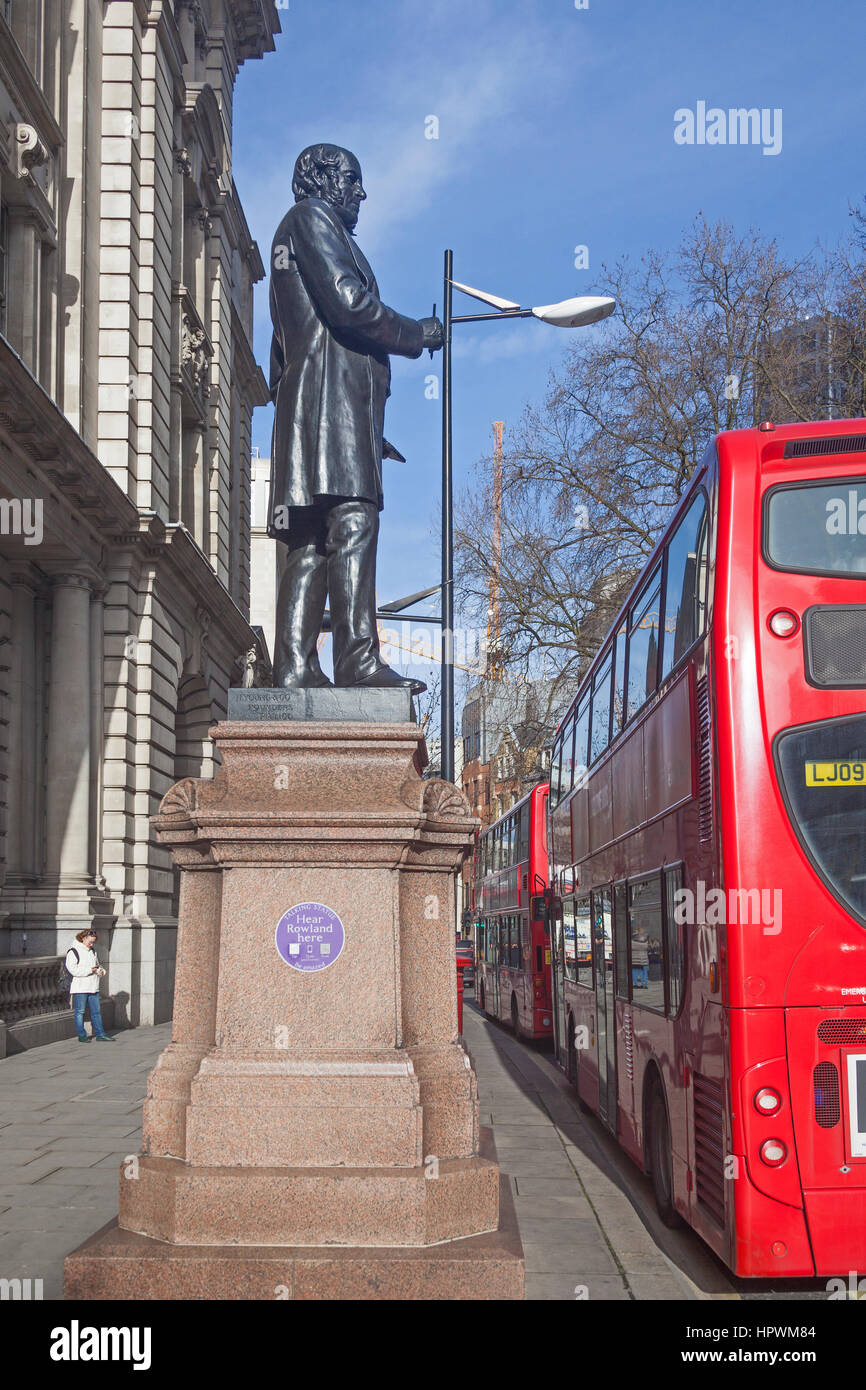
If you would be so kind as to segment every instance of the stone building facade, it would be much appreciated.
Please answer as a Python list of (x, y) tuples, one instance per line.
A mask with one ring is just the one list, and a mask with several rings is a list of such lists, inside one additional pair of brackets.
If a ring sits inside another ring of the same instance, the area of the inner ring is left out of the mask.
[(251, 411), (268, 400), (266, 382), (252, 352), (253, 286), (265, 273), (232, 180), (232, 99), (239, 65), (273, 50), (279, 23), (277, 0), (0, 0), (0, 962), (54, 955), (91, 921), (96, 928), (117, 1024), (161, 1021), (171, 1014), (176, 917), (175, 883), (168, 853), (156, 845), (149, 822), (167, 788), (179, 778), (213, 773), (209, 725), (225, 713), (227, 687), (240, 682), (236, 659), (257, 640), (249, 626)]

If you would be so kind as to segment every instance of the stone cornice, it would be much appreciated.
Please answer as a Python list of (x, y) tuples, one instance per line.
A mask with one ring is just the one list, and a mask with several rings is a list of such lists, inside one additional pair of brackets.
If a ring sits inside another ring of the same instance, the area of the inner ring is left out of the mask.
[(0, 382), (7, 386), (9, 394), (0, 399), (0, 413), (13, 421), (8, 430), (10, 441), (28, 453), (34, 467), (49, 477), (52, 483), (76, 505), (98, 530), (119, 528), (138, 529), (138, 510), (75, 430), (14, 349), (0, 335)]
[(258, 246), (251, 234), (245, 212), (233, 177), (230, 191), (225, 196), (226, 203), (231, 206), (237, 223), (238, 233), (238, 248), (242, 256), (248, 261), (256, 283), (263, 278), (265, 273)]
[(208, 561), (185, 526), (179, 523), (171, 523), (165, 529), (165, 539), (160, 548), (168, 563), (179, 589), (210, 612), (213, 624), (219, 624), (237, 646), (238, 651), (249, 648), (256, 641), (254, 631), (223, 585), (217, 578)]
[(265, 53), (275, 51), (275, 35), (282, 32), (275, 0), (225, 0), (226, 18), (230, 23), (238, 65), (249, 59), (261, 58)]
[(231, 309), (232, 327), (232, 339), (235, 363), (239, 373), (241, 389), (249, 404), (253, 406), (266, 406), (270, 401), (270, 394), (264, 374), (253, 353), (235, 306), (233, 304)]
[(169, 589), (184, 596), (186, 607), (201, 608), (209, 614), (212, 628), (219, 628), (239, 652), (255, 644), (255, 633), (213, 570), (186, 527), (180, 523), (165, 524), (154, 512), (142, 512), (137, 528), (115, 532), (106, 538), (107, 546), (114, 551), (137, 552), (144, 563), (159, 567), (160, 574)]

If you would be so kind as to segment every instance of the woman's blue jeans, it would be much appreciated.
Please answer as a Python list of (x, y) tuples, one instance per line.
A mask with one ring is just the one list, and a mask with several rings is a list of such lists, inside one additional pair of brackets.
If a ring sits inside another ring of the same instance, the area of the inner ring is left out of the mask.
[(100, 997), (98, 991), (93, 993), (79, 992), (71, 995), (76, 1030), (79, 1038), (83, 1038), (87, 1036), (84, 1025), (85, 1012), (87, 1003), (89, 1000), (91, 1022), (94, 1035), (104, 1035), (104, 1029), (101, 1016)]

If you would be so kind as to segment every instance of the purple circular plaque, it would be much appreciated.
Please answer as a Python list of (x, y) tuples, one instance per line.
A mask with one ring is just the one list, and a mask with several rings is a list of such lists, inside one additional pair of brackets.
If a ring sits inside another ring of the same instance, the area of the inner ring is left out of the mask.
[(340, 917), (331, 909), (320, 902), (307, 902), (293, 906), (284, 913), (276, 928), (275, 941), (278, 952), (284, 961), (299, 972), (314, 972), (324, 970), (334, 963), (342, 953), (345, 943), (345, 933)]

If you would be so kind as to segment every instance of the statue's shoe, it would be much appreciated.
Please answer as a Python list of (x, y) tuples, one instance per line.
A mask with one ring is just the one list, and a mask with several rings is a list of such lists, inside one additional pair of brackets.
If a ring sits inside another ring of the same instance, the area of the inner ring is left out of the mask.
[(351, 688), (398, 688), (409, 689), (413, 695), (422, 694), (427, 688), (425, 683), (417, 679), (402, 676), (385, 664), (369, 675), (357, 681), (353, 682)]
[(316, 675), (311, 673), (299, 675), (287, 675), (278, 679), (275, 675), (274, 682), (274, 688), (282, 689), (299, 688), (334, 688), (332, 682), (321, 672)]

